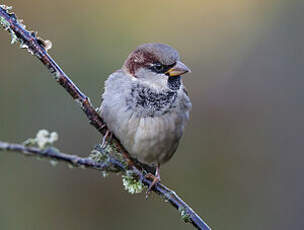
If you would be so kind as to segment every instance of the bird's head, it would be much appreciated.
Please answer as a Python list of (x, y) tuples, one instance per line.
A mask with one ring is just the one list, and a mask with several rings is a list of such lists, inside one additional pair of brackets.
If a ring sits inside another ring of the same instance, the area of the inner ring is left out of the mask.
[(178, 52), (173, 48), (165, 44), (153, 43), (147, 43), (149, 44), (144, 44), (136, 48), (128, 57), (125, 62), (123, 66), (123, 70), (140, 81), (144, 82), (150, 86), (158, 88), (168, 88), (176, 89), (177, 85), (180, 87), (180, 76), (185, 73), (190, 72), (190, 69), (184, 64), (180, 60)]

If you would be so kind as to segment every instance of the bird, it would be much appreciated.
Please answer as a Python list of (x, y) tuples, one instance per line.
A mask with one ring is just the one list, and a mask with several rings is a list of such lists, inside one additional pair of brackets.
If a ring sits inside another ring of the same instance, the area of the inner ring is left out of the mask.
[(151, 175), (151, 173), (147, 176), (153, 180), (147, 191), (147, 196), (153, 186), (160, 181), (160, 175), (159, 170), (160, 166), (170, 160), (173, 155), (176, 151), (180, 140), (183, 134), (185, 126), (189, 119), (189, 115), (192, 105), (186, 89), (183, 84), (181, 75), (192, 71), (180, 60), (179, 52), (167, 44), (155, 43), (148, 43), (139, 46), (129, 54), (122, 67), (122, 68), (112, 73), (105, 82), (104, 92), (102, 96), (102, 102), (100, 108), (100, 115), (107, 125), (110, 132), (116, 136), (132, 158), (136, 159), (140, 162), (155, 167), (155, 175)]

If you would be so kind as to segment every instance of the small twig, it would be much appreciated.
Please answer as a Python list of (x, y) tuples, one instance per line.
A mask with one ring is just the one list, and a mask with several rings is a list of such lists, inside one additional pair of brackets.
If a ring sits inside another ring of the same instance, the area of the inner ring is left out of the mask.
[[(82, 109), (88, 118), (91, 125), (93, 125), (103, 136), (107, 130), (106, 124), (103, 121), (91, 103), (89, 98), (83, 93), (77, 87), (69, 78), (50, 56), (47, 52), (48, 45), (41, 39), (36, 37), (36, 33), (26, 30), (24, 25), (17, 18), (14, 13), (9, 13), (9, 8), (1, 4), (0, 9), (0, 22), (4, 27), (5, 29), (9, 30), (12, 36), (12, 43), (19, 39), (22, 48), (26, 48), (29, 52), (37, 57), (48, 69), (53, 75), (55, 79), (72, 97), (76, 101), (80, 103)], [(92, 168), (105, 167), (87, 158), (81, 158), (76, 156), (68, 155), (59, 152), (47, 150), (42, 151), (38, 149), (15, 144), (9, 144), (1, 141), (0, 149), (21, 152), (25, 154), (32, 154), (51, 158), (75, 164)], [(176, 208), (180, 211), (185, 222), (189, 222), (198, 229), (210, 230), (209, 226), (173, 191), (169, 189), (160, 183), (157, 183), (152, 190), (168, 201)], [(128, 167), (142, 180), (143, 184), (149, 186), (152, 182), (146, 178), (143, 172), (145, 167), (137, 163), (131, 162)], [(111, 145), (121, 153), (128, 153), (113, 134)], [(126, 162), (130, 162), (128, 159)]]
[(17, 152), (27, 156), (34, 156), (38, 157), (49, 158), (53, 160), (62, 161), (70, 164), (76, 167), (85, 167), (99, 170), (103, 171), (107, 171), (112, 165), (121, 170), (123, 170), (124, 166), (118, 161), (113, 158), (109, 159), (111, 160), (105, 163), (103, 162), (101, 163), (96, 161), (89, 158), (83, 158), (76, 155), (66, 154), (59, 151), (58, 150), (51, 147), (43, 149), (42, 149), (35, 147), (23, 146), (25, 145), (4, 142), (0, 141), (0, 151), (5, 151), (3, 150)]

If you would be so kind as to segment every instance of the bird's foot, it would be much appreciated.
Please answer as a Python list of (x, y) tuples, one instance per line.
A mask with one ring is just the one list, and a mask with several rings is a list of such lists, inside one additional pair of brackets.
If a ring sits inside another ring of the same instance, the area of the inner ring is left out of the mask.
[(148, 199), (150, 193), (153, 188), (156, 184), (160, 182), (161, 178), (160, 180), (160, 172), (159, 167), (160, 169), (159, 163), (157, 167), (156, 168), (156, 172), (154, 176), (152, 173), (148, 173), (144, 176), (148, 179), (151, 179), (152, 181), (149, 187), (146, 192), (146, 199)]
[[(103, 137), (101, 145), (101, 148), (106, 148), (106, 147), (109, 141), (110, 143), (111, 140), (113, 135), (108, 129)], [(109, 139), (107, 142), (107, 138), (109, 137)]]

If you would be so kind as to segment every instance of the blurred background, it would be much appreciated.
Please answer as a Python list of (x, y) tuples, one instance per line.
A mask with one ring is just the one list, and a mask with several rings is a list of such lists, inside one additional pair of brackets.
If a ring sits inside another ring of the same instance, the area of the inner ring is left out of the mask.
[[(104, 82), (108, 75), (120, 67), (130, 51), (140, 44), (147, 42), (158, 42), (167, 43), (179, 50), (183, 61), (192, 69), (192, 73), (185, 75), (184, 81), (189, 91), (193, 105), (190, 122), (180, 146), (172, 160), (162, 167), (162, 181), (185, 199), (213, 229), (251, 230), (256, 229), (304, 229), (303, 215), (304, 209), (303, 195), (304, 191), (303, 175), (304, 95), (304, 61), (303, 1), (267, 0), (241, 0), (221, 1), (217, 0), (161, 1), (101, 1), (93, 0), (85, 1), (71, 0), (59, 1), (18, 0), (4, 4), (12, 5), (18, 17), (23, 19), (28, 28), (39, 31), (40, 36), (53, 42), (53, 47), (49, 52), (78, 86), (90, 97), (95, 106), (99, 106)], [(0, 229), (44, 229), (192, 229), (191, 225), (183, 224), (176, 210), (153, 194), (146, 202), (143, 194), (131, 195), (124, 191), (120, 176), (112, 175), (104, 179), (101, 174), (93, 170), (70, 169), (63, 163), (53, 168), (48, 162), (20, 156), (14, 153), (0, 152)], [(45, 128), (59, 133), (60, 139), (56, 146), (65, 152), (86, 156), (100, 139), (99, 133), (89, 125), (85, 116), (71, 98), (52, 78), (45, 68), (37, 59), (10, 43), (9, 33), (0, 31), (0, 141), (21, 142), (30, 137), (34, 137), (39, 129)]]

